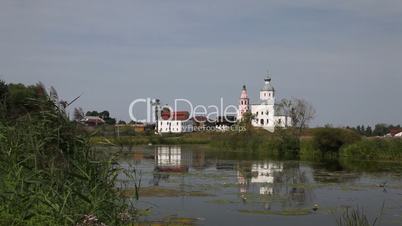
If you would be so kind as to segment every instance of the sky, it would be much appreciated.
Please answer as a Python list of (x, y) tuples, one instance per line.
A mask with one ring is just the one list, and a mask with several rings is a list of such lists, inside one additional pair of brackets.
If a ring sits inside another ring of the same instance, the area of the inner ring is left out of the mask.
[(186, 98), (197, 104), (210, 105), (219, 103), (221, 96), (226, 104), (237, 104), (243, 83), (247, 88), (252, 102), (258, 102), (258, 94), (267, 70), (271, 72), (272, 82), (277, 91), (277, 99), (294, 97), (306, 99), (315, 107), (317, 113), (312, 125), (330, 124), (337, 126), (383, 123), (402, 124), (402, 1), (398, 0), (189, 0), (118, 0), (114, 1), (100, 0), (0, 0), (0, 79), (10, 83), (34, 84), (40, 81), (48, 87), (54, 86), (62, 99), (71, 100), (82, 93), (82, 97), (70, 108), (81, 107), (85, 110), (109, 110), (112, 116), (129, 121), (128, 105), (135, 99), (149, 97), (161, 99), (162, 103), (172, 104), (174, 98)]

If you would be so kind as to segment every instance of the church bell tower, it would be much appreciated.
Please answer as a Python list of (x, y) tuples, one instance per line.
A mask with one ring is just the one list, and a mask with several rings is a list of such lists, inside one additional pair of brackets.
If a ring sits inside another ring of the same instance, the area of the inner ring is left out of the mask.
[(246, 112), (249, 112), (249, 98), (247, 92), (246, 86), (244, 84), (243, 87), (240, 98), (239, 102), (238, 113), (237, 120), (242, 120), (243, 116)]

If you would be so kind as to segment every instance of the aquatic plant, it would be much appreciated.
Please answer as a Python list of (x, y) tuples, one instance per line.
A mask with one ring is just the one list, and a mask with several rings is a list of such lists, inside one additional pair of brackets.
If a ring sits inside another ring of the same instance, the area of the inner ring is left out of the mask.
[(353, 209), (347, 208), (343, 214), (337, 219), (337, 225), (340, 226), (375, 226), (380, 218), (382, 214), (382, 212), (384, 208), (384, 203), (383, 203), (380, 215), (377, 217), (371, 222), (370, 221), (365, 213), (364, 209), (358, 207)]
[[(121, 171), (113, 156), (97, 156), (89, 144), (89, 135), (81, 132), (78, 125), (70, 121), (65, 113), (64, 108), (48, 95), (44, 89), (38, 87), (40, 95), (36, 97), (31, 95), (18, 97), (18, 105), (14, 107), (12, 101), (7, 100), (13, 94), (7, 94), (0, 105), (0, 225), (68, 225), (79, 224), (90, 218), (101, 224), (117, 225), (121, 223), (121, 213), (128, 211), (128, 206), (125, 200), (119, 196), (115, 186), (117, 176)], [(18, 93), (26, 93), (20, 85)]]

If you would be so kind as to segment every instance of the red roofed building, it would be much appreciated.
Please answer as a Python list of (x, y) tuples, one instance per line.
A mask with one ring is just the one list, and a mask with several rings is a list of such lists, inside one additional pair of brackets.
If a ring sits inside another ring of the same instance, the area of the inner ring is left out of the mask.
[(178, 120), (182, 121), (184, 120), (188, 120), (190, 116), (189, 112), (185, 111), (172, 112), (172, 113), (168, 111), (165, 111), (161, 113), (161, 116), (162, 120)]
[(400, 134), (402, 133), (402, 129), (400, 128), (392, 128), (389, 130), (389, 134), (388, 135), (392, 137), (398, 136), (402, 136)]
[(192, 132), (193, 130), (194, 122), (191, 118), (190, 120), (190, 116), (189, 112), (185, 111), (183, 111), (171, 112), (166, 110), (161, 112), (161, 115), (157, 128), (158, 133), (177, 133)]
[(100, 125), (102, 125), (106, 122), (103, 119), (97, 116), (86, 116), (80, 121), (83, 123), (88, 126), (94, 127)]

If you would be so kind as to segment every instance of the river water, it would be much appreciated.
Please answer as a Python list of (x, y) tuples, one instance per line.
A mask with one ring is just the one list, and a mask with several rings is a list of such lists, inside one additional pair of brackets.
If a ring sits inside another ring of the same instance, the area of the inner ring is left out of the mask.
[[(398, 163), (358, 162), (336, 161), (321, 163), (298, 161), (282, 161), (255, 157), (246, 153), (210, 151), (202, 146), (190, 145), (192, 146), (137, 146), (124, 151), (120, 158), (121, 165), (128, 169), (134, 167), (141, 178), (140, 197), (138, 201), (134, 201), (136, 207), (148, 212), (140, 220), (146, 222), (167, 222), (173, 219), (191, 219), (191, 223), (199, 225), (336, 225), (339, 218), (346, 210), (359, 209), (372, 222), (377, 218), (377, 225), (402, 225), (402, 165)], [(133, 186), (123, 175), (120, 179), (125, 190)]]

